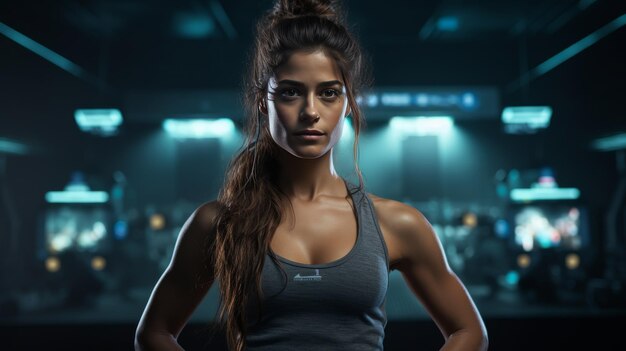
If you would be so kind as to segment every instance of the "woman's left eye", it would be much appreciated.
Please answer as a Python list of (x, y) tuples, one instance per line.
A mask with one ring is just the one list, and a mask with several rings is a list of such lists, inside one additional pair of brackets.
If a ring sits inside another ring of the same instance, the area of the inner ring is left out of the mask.
[(325, 97), (330, 98), (334, 97), (339, 96), (339, 92), (337, 90), (331, 89), (327, 89), (322, 92), (322, 96)]

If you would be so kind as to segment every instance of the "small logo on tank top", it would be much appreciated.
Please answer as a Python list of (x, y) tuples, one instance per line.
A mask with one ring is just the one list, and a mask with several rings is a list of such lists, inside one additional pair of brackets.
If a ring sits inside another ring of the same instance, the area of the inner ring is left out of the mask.
[(315, 269), (316, 274), (314, 275), (304, 276), (299, 273), (298, 274), (294, 276), (293, 280), (296, 281), (321, 281), (322, 277), (323, 276), (319, 275), (319, 269)]

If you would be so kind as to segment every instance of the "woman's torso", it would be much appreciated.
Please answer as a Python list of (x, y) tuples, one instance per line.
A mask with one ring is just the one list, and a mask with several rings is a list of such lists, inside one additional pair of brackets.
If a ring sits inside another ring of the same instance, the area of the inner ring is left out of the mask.
[[(335, 349), (340, 350), (381, 350), (386, 322), (385, 304), (389, 270), (389, 255), (371, 200), (363, 190), (359, 191), (355, 185), (346, 182), (346, 187), (351, 193), (351, 202), (329, 201), (324, 208), (317, 208), (310, 211), (308, 216), (295, 216), (299, 219), (295, 224), (288, 221), (277, 229), (270, 246), (271, 251), (266, 255), (262, 279), (263, 298), (262, 303), (264, 313), (260, 322), (256, 323), (256, 303), (252, 302), (248, 307), (248, 321), (249, 325), (247, 342), (249, 350)], [(273, 256), (285, 271), (285, 277), (274, 261)]]

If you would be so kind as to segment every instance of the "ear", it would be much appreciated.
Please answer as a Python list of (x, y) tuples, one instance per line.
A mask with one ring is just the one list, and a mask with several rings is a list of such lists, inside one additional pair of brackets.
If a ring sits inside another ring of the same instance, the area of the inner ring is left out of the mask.
[(265, 99), (262, 99), (259, 104), (259, 110), (261, 113), (262, 114), (266, 116), (268, 115), (267, 103)]

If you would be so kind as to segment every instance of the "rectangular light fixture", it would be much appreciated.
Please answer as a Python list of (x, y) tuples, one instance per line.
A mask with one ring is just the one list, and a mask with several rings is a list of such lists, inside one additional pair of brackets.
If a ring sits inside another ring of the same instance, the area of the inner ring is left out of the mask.
[(537, 187), (535, 188), (524, 188), (512, 189), (510, 195), (511, 200), (515, 202), (526, 202), (540, 200), (577, 200), (580, 196), (580, 191), (576, 188), (547, 188)]
[(552, 108), (548, 106), (518, 106), (514, 107), (507, 107), (503, 109), (501, 117), (503, 124), (523, 124), (535, 129), (548, 127), (552, 116)]
[(109, 197), (108, 193), (103, 191), (92, 191), (70, 190), (66, 190), (64, 191), (50, 191), (45, 194), (45, 198), (48, 203), (85, 203), (83, 204), (92, 203), (105, 203), (108, 201)]
[(74, 114), (75, 121), (81, 131), (102, 135), (112, 135), (116, 133), (123, 120), (121, 112), (117, 109), (77, 109)]
[(414, 116), (412, 117), (396, 116), (390, 119), (389, 124), (392, 129), (402, 134), (415, 135), (439, 135), (447, 132), (452, 129), (454, 122), (453, 118), (450, 116)]
[(626, 133), (622, 133), (615, 135), (611, 136), (597, 139), (592, 142), (592, 148), (599, 151), (614, 151), (624, 149), (626, 149)]
[(212, 138), (217, 138), (228, 137), (234, 134), (236, 129), (233, 120), (229, 118), (217, 118), (215, 119), (166, 119), (163, 123), (163, 128), (171, 137), (185, 139), (189, 138), (193, 139)]

